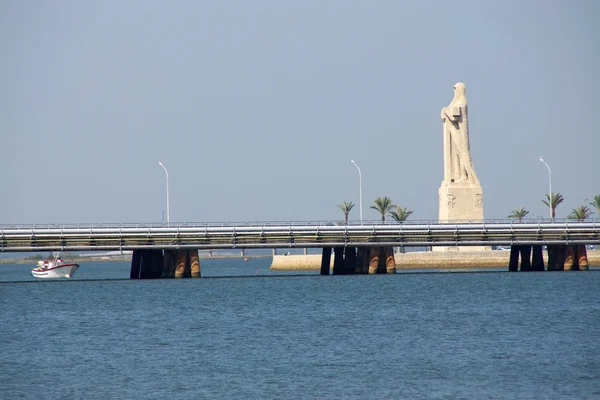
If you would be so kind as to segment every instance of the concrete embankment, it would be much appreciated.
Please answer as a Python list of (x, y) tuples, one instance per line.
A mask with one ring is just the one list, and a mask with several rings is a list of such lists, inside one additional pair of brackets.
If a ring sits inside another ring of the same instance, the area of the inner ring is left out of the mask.
[[(510, 251), (489, 250), (491, 251), (469, 252), (419, 252), (397, 253), (395, 255), (396, 270), (419, 269), (431, 268), (435, 269), (444, 268), (468, 269), (477, 268), (508, 268)], [(270, 270), (320, 270), (321, 264), (321, 254), (311, 254), (309, 255), (274, 255)], [(600, 250), (588, 250), (588, 261), (590, 266), (600, 266)], [(334, 256), (332, 253), (330, 268), (333, 268)], [(543, 252), (544, 260), (547, 260), (547, 253)]]

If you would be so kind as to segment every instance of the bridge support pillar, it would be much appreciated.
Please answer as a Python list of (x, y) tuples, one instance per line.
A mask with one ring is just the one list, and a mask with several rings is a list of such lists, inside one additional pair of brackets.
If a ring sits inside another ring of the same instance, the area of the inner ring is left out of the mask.
[(174, 277), (178, 279), (181, 278), (187, 278), (191, 276), (191, 272), (189, 255), (188, 251), (184, 250), (179, 250), (177, 253), (177, 265), (175, 271)]
[(578, 246), (568, 245), (567, 248), (566, 253), (566, 257), (564, 263), (564, 269), (565, 271), (574, 270), (579, 270)]
[(177, 261), (177, 252), (172, 250), (164, 250), (163, 259), (163, 265), (161, 277), (164, 278), (174, 278)]
[(363, 247), (359, 247), (357, 250), (357, 262), (355, 270), (356, 275), (357, 274), (364, 274), (368, 273), (368, 262), (367, 258), (368, 254), (368, 248)]
[(560, 270), (560, 271), (564, 270), (564, 265), (566, 260), (567, 254), (567, 246), (565, 245), (559, 245), (556, 250), (555, 259), (555, 266), (556, 270)]
[(384, 247), (385, 253), (385, 261), (386, 273), (389, 274), (395, 274), (396, 272), (394, 253), (394, 251), (393, 247), (386, 247), (385, 249)]
[(200, 278), (201, 276), (201, 271), (200, 262), (198, 254), (198, 250), (193, 249), (195, 250), (188, 250), (189, 255), (188, 255), (190, 262), (190, 276), (193, 278)]
[(543, 271), (545, 270), (544, 265), (543, 254), (541, 245), (533, 245), (532, 248), (532, 271)]
[(141, 250), (140, 276), (140, 279), (151, 279), (152, 275), (151, 276), (152, 268), (152, 250)]
[(330, 271), (331, 253), (332, 249), (329, 247), (324, 247), (322, 251), (322, 255), (321, 266), (320, 275), (329, 275)]
[(369, 249), (368, 262), (368, 274), (389, 274), (396, 273), (395, 262), (393, 250), (393, 247), (375, 247)]
[(377, 274), (379, 271), (380, 248), (371, 248), (369, 249), (368, 264), (368, 273), (371, 274)]
[(355, 274), (356, 270), (357, 262), (357, 255), (355, 247), (346, 247), (344, 250), (344, 274)]
[(577, 255), (579, 267), (580, 270), (589, 270), (589, 266), (588, 263), (586, 246), (584, 245), (578, 245), (577, 248)]
[(548, 271), (554, 271), (563, 270), (563, 265), (559, 262), (560, 254), (562, 251), (562, 246), (558, 245), (547, 245), (547, 251), (548, 255), (547, 268)]
[(520, 271), (527, 272), (525, 271), (530, 271), (532, 270), (531, 263), (531, 246), (529, 245), (521, 245), (522, 246), (519, 246), (520, 257), (521, 255)]
[(156, 279), (161, 277), (163, 260), (163, 255), (162, 250), (149, 250), (145, 249), (143, 250), (134, 250), (132, 256), (130, 275), (130, 279)]
[(130, 279), (139, 279), (140, 277), (141, 261), (141, 254), (142, 250), (134, 250), (132, 256), (130, 272)]
[(509, 271), (513, 272), (517, 272), (518, 270), (519, 258), (519, 254), (520, 250), (518, 245), (511, 245), (509, 263)]
[(150, 279), (160, 279), (162, 274), (163, 260), (163, 250), (149, 250), (150, 254), (151, 261), (150, 272)]
[(342, 247), (335, 247), (334, 250), (334, 258), (333, 275), (339, 275), (344, 273), (344, 248)]

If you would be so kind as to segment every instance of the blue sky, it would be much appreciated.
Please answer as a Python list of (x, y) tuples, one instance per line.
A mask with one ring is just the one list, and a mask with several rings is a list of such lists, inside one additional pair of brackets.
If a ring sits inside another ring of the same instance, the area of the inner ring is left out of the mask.
[(548, 189), (548, 171), (538, 158), (542, 156), (552, 169), (552, 189), (566, 197), (556, 216), (565, 217), (572, 209), (600, 192), (597, 161), (600, 144), (597, 113), (600, 108), (600, 60), (599, 3), (592, 1), (411, 2), (389, 1), (170, 1), (1, 1), (0, 5), (0, 154), (0, 224), (59, 223), (160, 222), (166, 209), (165, 173), (157, 163), (162, 160), (169, 172), (171, 221), (335, 220), (344, 217), (336, 205), (348, 200), (357, 204), (350, 218), (359, 219), (359, 174), (349, 160), (354, 159), (363, 172), (363, 218), (378, 219), (377, 212), (368, 208), (377, 196), (389, 196), (397, 204), (414, 210), (411, 220), (438, 219), (438, 189), (443, 178), (441, 109), (452, 100), (452, 86), (460, 80), (467, 85), (471, 147), (475, 168), (483, 186), (485, 218), (504, 218), (516, 207), (525, 206), (533, 216), (549, 214), (541, 201)]

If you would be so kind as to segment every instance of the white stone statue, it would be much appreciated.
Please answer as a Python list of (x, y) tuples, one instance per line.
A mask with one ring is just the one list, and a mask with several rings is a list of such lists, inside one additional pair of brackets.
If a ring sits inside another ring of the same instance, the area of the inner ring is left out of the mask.
[(474, 169), (470, 151), (468, 129), (468, 117), (466, 93), (466, 88), (464, 83), (460, 82), (454, 85), (454, 97), (450, 105), (441, 110), (441, 118), (443, 122), (444, 164), (444, 183), (447, 185), (453, 183), (469, 183), (480, 186), (480, 183)]

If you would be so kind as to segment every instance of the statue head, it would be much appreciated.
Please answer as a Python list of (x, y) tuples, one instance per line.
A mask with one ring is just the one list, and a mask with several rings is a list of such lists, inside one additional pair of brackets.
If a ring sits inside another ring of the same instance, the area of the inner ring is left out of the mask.
[(466, 92), (466, 87), (464, 83), (460, 82), (459, 82), (455, 84), (454, 87), (455, 96), (465, 96)]

